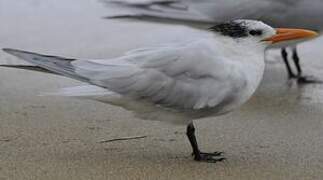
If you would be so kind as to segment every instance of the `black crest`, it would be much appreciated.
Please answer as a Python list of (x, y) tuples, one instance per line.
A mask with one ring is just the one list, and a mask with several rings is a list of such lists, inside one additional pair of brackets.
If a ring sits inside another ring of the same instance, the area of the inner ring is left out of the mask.
[(248, 35), (248, 30), (244, 22), (236, 22), (233, 21), (229, 22), (218, 24), (210, 28), (210, 30), (220, 33), (225, 36), (229, 36), (235, 38), (247, 37)]

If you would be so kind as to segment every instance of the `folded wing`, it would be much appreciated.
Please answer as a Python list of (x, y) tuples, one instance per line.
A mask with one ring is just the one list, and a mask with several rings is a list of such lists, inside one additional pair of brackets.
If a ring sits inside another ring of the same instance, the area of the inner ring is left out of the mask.
[(155, 48), (133, 51), (119, 58), (107, 60), (77, 60), (43, 55), (16, 50), (7, 50), (7, 52), (23, 59), (40, 67), (59, 74), (86, 82), (90, 84), (105, 88), (111, 91), (125, 96), (150, 102), (166, 107), (171, 107), (195, 109), (211, 108), (216, 106), (232, 96), (234, 96), (237, 89), (243, 87), (242, 75), (239, 71), (235, 72), (229, 65), (224, 66), (222, 58), (215, 58), (219, 56), (205, 44), (193, 44), (182, 47), (175, 47), (177, 46)]

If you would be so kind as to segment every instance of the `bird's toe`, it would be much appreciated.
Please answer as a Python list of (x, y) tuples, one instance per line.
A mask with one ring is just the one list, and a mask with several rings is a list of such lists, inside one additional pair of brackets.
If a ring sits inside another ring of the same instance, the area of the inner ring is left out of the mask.
[(306, 84), (319, 83), (323, 83), (323, 81), (319, 80), (316, 78), (312, 76), (298, 76), (297, 78), (297, 82), (301, 84)]
[(194, 159), (197, 161), (203, 162), (214, 163), (220, 162), (225, 160), (227, 159), (223, 156), (223, 152), (215, 152), (213, 153), (201, 153), (197, 156), (194, 156)]

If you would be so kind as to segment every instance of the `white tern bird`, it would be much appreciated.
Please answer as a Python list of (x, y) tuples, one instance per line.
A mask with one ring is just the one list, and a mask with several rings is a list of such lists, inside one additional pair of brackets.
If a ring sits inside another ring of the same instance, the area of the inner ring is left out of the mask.
[[(276, 27), (284, 26), (310, 29), (322, 31), (323, 29), (323, 0), (100, 0), (103, 2), (109, 7), (114, 10), (106, 17), (113, 18), (137, 18), (143, 20), (182, 24), (193, 26), (205, 24), (207, 25), (211, 23), (227, 21), (235, 19), (252, 19), (259, 20)], [(289, 42), (291, 43), (285, 45), (292, 47), (293, 56), (292, 57), (298, 74), (294, 73), (288, 61), (288, 54), (286, 50), (286, 46), (282, 46), (281, 53), (286, 66), (289, 78), (295, 78), (301, 83), (319, 82), (313, 78), (303, 76), (299, 58), (296, 47), (296, 43)]]
[(88, 83), (90, 85), (65, 90), (61, 93), (72, 96), (84, 96), (105, 95), (104, 101), (108, 103), (122, 107), (135, 113), (138, 118), (149, 120), (156, 120), (166, 122), (179, 123), (187, 125), (187, 135), (193, 149), (194, 160), (199, 161), (216, 162), (224, 159), (220, 153), (202, 153), (199, 148), (195, 137), (193, 120), (207, 117), (216, 116), (232, 111), (246, 102), (256, 90), (262, 79), (265, 67), (264, 58), (264, 50), (268, 45), (280, 42), (314, 37), (318, 33), (302, 29), (275, 29), (259, 21), (247, 20), (235, 20), (230, 22), (220, 23), (212, 27), (207, 31), (201, 31), (201, 37), (187, 40), (183, 42), (133, 50), (118, 58), (98, 60), (83, 60), (43, 55), (35, 53), (11, 49), (2, 49), (6, 52), (37, 66), (24, 66), (2, 65), (8, 67), (12, 67), (49, 72), (65, 76)]

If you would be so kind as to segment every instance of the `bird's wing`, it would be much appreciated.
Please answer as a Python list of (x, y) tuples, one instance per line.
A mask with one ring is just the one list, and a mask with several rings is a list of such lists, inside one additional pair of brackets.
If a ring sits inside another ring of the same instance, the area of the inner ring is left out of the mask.
[(45, 92), (40, 94), (42, 96), (57, 96), (76, 97), (84, 97), (103, 96), (114, 95), (114, 93), (106, 89), (93, 85), (81, 85), (77, 86), (62, 88), (56, 91), (49, 92)]
[(52, 72), (40, 67), (36, 66), (32, 64), (20, 61), (9, 60), (7, 61), (1, 61), (0, 63), (0, 67), (11, 68), (17, 69), (21, 69), (35, 71), (43, 72), (52, 74), (56, 74)]
[(136, 1), (122, 0), (115, 1), (107, 0), (102, 0), (106, 5), (108, 7), (112, 7), (122, 9), (121, 11), (115, 11), (106, 17), (111, 18), (131, 18), (149, 21), (154, 21), (159, 20), (163, 22), (166, 20), (173, 21), (177, 23), (188, 25), (196, 25), (193, 23), (207, 23), (207, 24), (232, 20), (237, 19), (247, 19), (268, 20), (267, 23), (274, 21), (270, 17), (278, 14), (283, 16), (287, 9), (291, 9), (304, 0), (286, 0), (282, 1), (278, 0), (224, 0), (183, 0), (165, 1), (161, 0), (157, 1), (151, 0), (139, 1), (137, 4)]
[(111, 90), (120, 94), (127, 95), (148, 100), (157, 104), (167, 106), (198, 109), (214, 107), (224, 101), (228, 98), (233, 96), (235, 91), (243, 86), (244, 82), (244, 75), (237, 70), (231, 67), (230, 64), (224, 64), (220, 53), (212, 51), (210, 46), (203, 43), (192, 44), (185, 47), (167, 47), (134, 51), (120, 58), (106, 61), (99, 60), (97, 61), (76, 61), (72, 63), (75, 67), (76, 73), (91, 80), (92, 83)]
[(55, 73), (46, 69), (36, 66), (30, 65), (14, 65), (0, 64), (0, 67), (12, 68), (17, 69), (21, 69), (35, 71), (47, 73), (52, 74), (58, 74), (56, 73)]
[(126, 55), (119, 58), (107, 60), (79, 60), (62, 58), (51, 56), (47, 56), (16, 50), (5, 50), (8, 52), (38, 66), (63, 75), (105, 88), (116, 93), (126, 96), (143, 99), (167, 107), (189, 108), (200, 109), (214, 107), (227, 100), (226, 98), (232, 98), (237, 90), (242, 87), (244, 83), (242, 74), (228, 64), (224, 64), (220, 54), (210, 49), (209, 45), (194, 43), (185, 47), (163, 47), (134, 51)]
[(75, 79), (86, 82), (88, 82), (88, 80), (79, 76), (78, 75), (74, 73), (74, 68), (71, 64), (72, 60), (73, 61), (77, 59), (65, 58), (56, 56), (52, 56), (44, 55), (36, 53), (19, 50), (6, 48), (2, 50), (23, 60), (27, 61), (27, 62), (33, 64), (31, 65), (21, 65), (17, 64), (9, 65), (1, 65), (2, 67), (6, 67), (13, 68), (30, 70), (42, 72), (50, 72), (54, 74), (58, 74)]
[(116, 1), (112, 0), (101, 0), (108, 8), (112, 10), (110, 14), (105, 17), (108, 18), (122, 18), (139, 19), (147, 21), (173, 23), (179, 23), (184, 24), (188, 23), (209, 24), (213, 22), (213, 20), (205, 14), (193, 10), (195, 9), (190, 8), (190, 4), (185, 2), (181, 0), (147, 0), (141, 1), (119, 0)]

